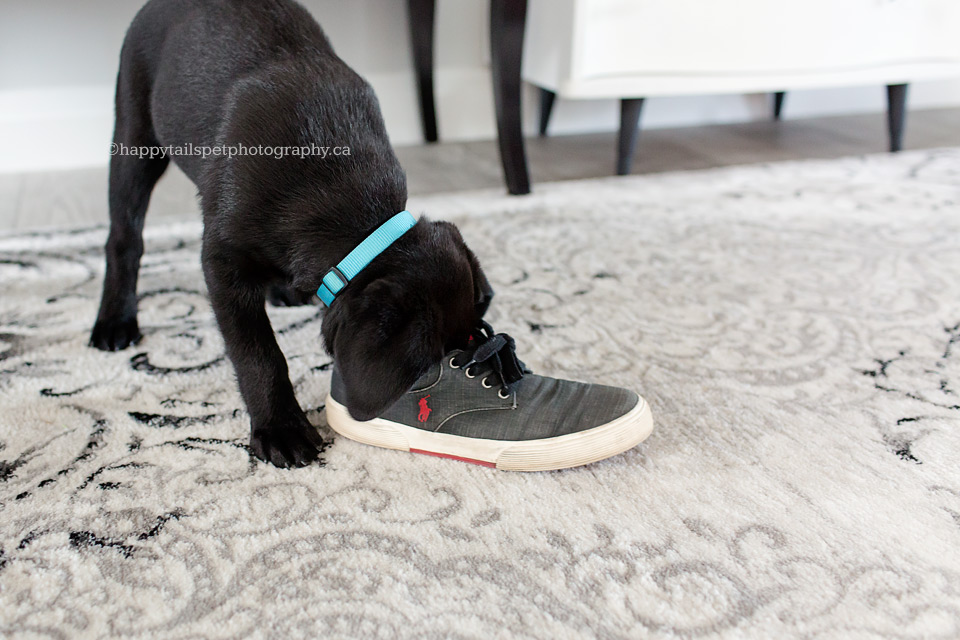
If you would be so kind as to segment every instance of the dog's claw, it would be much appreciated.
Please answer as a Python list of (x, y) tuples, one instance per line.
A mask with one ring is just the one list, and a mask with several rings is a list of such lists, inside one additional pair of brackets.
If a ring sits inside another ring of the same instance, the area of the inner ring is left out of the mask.
[(133, 318), (118, 320), (98, 320), (92, 331), (89, 345), (104, 351), (118, 351), (138, 343), (142, 337), (138, 327), (137, 318)]
[(251, 453), (260, 460), (281, 468), (308, 466), (317, 459), (327, 444), (313, 426), (304, 420), (304, 424), (273, 424), (264, 428), (256, 428), (251, 432), (250, 447)]

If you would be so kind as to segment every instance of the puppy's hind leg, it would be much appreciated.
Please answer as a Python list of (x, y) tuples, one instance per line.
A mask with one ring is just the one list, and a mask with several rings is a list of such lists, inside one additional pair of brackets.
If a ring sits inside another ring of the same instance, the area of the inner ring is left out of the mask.
[(109, 200), (110, 228), (106, 249), (106, 273), (99, 311), (90, 341), (91, 346), (108, 351), (123, 349), (138, 342), (141, 336), (138, 328), (136, 286), (141, 256), (143, 251), (142, 232), (145, 215), (153, 188), (169, 164), (169, 157), (140, 155), (134, 151), (158, 146), (151, 122), (149, 106), (149, 79), (125, 46), (118, 76), (116, 99), (116, 119), (109, 178)]
[(281, 307), (287, 307), (313, 305), (318, 303), (315, 292), (311, 291), (300, 291), (288, 284), (272, 284), (267, 287), (266, 295), (267, 300), (272, 306)]

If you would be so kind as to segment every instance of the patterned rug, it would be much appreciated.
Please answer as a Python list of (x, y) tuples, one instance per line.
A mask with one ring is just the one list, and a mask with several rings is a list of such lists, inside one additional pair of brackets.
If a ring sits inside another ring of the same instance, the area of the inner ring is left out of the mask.
[(520, 356), (540, 373), (631, 387), (645, 395), (654, 410), (655, 432), (645, 444), (605, 462), (562, 472), (519, 474), (370, 447), (332, 436), (323, 419), (331, 365), (318, 340), (321, 312), (314, 307), (270, 310), (300, 401), (331, 442), (322, 465), (288, 472), (250, 461), (246, 445), (248, 423), (204, 292), (199, 265), (199, 223), (149, 227), (140, 281), (142, 344), (112, 355), (86, 348), (102, 278), (105, 228), (0, 237), (0, 637), (168, 638), (307, 637), (372, 638), (658, 638), (703, 636), (741, 638), (957, 638), (960, 624), (960, 149), (544, 185), (532, 197), (510, 198), (491, 191), (411, 200), (410, 210), (457, 222), (498, 290), (489, 319), (517, 339)]

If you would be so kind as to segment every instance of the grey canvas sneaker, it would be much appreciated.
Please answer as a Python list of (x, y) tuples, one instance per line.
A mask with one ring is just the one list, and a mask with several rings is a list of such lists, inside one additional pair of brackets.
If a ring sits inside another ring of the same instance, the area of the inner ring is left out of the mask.
[(326, 409), (328, 425), (340, 434), (360, 442), (381, 447), (445, 457), (505, 470), (526, 471), (554, 470), (588, 464), (624, 452), (644, 440), (652, 432), (652, 416), (648, 404), (634, 392), (613, 387), (548, 378), (530, 373), (514, 355), (513, 340), (504, 334), (495, 334), (485, 322), (466, 350), (451, 351), (410, 389), (404, 396), (380, 416), (364, 422), (353, 419), (341, 401), (345, 396), (342, 380), (334, 370)]

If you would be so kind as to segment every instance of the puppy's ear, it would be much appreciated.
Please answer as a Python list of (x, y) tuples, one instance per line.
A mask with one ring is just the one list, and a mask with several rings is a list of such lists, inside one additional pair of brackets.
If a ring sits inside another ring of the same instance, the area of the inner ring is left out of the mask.
[(477, 312), (477, 317), (482, 318), (488, 309), (494, 295), (494, 292), (479, 263), (478, 259), (472, 251), (464, 245), (469, 263), (472, 271), (474, 290), (475, 307)]
[(428, 309), (419, 308), (416, 301), (403, 300), (398, 285), (385, 281), (377, 281), (368, 286), (361, 296), (343, 296), (328, 310), (323, 323), (323, 332), (326, 349), (334, 358), (336, 368), (343, 381), (346, 392), (345, 404), (351, 416), (358, 420), (368, 420), (378, 416), (401, 397), (442, 355), (442, 345), (436, 326), (436, 315)]
[(456, 240), (454, 240), (464, 251), (471, 268), (474, 291), (475, 310), (478, 318), (483, 318), (491, 302), (494, 292), (480, 265), (476, 256), (466, 245), (458, 228), (452, 223), (445, 221), (438, 221), (433, 223), (437, 228), (446, 230)]

